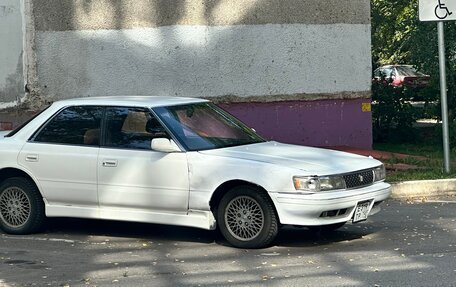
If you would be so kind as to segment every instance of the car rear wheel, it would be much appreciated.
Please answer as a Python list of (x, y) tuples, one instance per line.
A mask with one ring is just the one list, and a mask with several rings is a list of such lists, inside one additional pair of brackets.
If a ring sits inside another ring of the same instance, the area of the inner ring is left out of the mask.
[(27, 234), (37, 232), (43, 225), (45, 217), (44, 204), (41, 196), (34, 183), (27, 179), (17, 177), (5, 180), (0, 186), (0, 228), (6, 232), (12, 234)]
[(278, 222), (272, 201), (266, 193), (254, 187), (248, 186), (241, 186), (232, 189), (223, 196), (218, 206), (217, 213), (217, 220), (220, 231), (227, 241), (233, 246), (241, 248), (260, 248), (265, 247), (272, 243), (278, 232)]

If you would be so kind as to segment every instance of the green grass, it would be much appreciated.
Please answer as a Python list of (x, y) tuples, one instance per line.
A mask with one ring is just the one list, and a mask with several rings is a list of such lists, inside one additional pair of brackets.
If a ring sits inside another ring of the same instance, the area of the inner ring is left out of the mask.
[(453, 171), (449, 174), (445, 173), (442, 147), (435, 144), (424, 143), (408, 144), (374, 143), (373, 149), (383, 151), (425, 157), (425, 159), (418, 159), (413, 157), (403, 158), (394, 157), (386, 160), (381, 160), (386, 164), (396, 164), (400, 163), (412, 165), (415, 165), (419, 168), (411, 170), (387, 170), (387, 182), (396, 182), (414, 180), (439, 179), (450, 178), (456, 178), (456, 159), (455, 150), (450, 152), (451, 170)]

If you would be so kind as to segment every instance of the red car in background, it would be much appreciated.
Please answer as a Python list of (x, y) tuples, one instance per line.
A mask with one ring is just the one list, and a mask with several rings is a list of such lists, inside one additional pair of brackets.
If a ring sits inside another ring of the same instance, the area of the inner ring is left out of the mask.
[(374, 78), (373, 80), (378, 82), (383, 81), (389, 83), (393, 86), (398, 87), (405, 86), (415, 88), (424, 87), (429, 85), (430, 76), (423, 73), (419, 72), (411, 65), (386, 65), (378, 68), (374, 71)]

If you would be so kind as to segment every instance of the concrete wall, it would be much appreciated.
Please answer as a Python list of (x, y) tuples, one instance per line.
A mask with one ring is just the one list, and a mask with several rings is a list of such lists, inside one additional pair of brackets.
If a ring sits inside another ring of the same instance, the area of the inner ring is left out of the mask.
[[(252, 126), (266, 133), (268, 137), (283, 141), (319, 145), (343, 145), (348, 143), (361, 147), (371, 147), (370, 111), (362, 113), (360, 100), (369, 102), (371, 65), (370, 50), (370, 0), (96, 0), (23, 0), (29, 4), (30, 24), (35, 29), (28, 31), (31, 59), (27, 65), (27, 84), (32, 97), (31, 103), (82, 96), (139, 94), (205, 97), (220, 103)], [(281, 133), (279, 127), (273, 129), (261, 128), (262, 122), (266, 121), (265, 127), (272, 126), (271, 119), (262, 118), (264, 114), (280, 116), (280, 122), (296, 132), (293, 137)], [(352, 117), (356, 124), (346, 122), (348, 131), (345, 136), (331, 133), (342, 123), (337, 120), (342, 114), (354, 113), (362, 116)], [(309, 142), (310, 134), (315, 134), (323, 128), (327, 131)], [(338, 113), (325, 112), (329, 106), (341, 109)], [(301, 113), (311, 113), (315, 119), (309, 122)], [(301, 104), (311, 101), (318, 101), (311, 104)]]
[(353, 42), (361, 42), (370, 36), (369, 26), (359, 24), (306, 25), (302, 24), (266, 24), (261, 25), (209, 26), (169, 26), (157, 28), (138, 28), (126, 30), (45, 31), (37, 33), (38, 69), (41, 90), (45, 93), (64, 98), (82, 96), (112, 94), (140, 94), (209, 97), (232, 95), (242, 97), (259, 96), (332, 93), (336, 94), (347, 91), (364, 92), (370, 89), (370, 78), (364, 76), (370, 72), (369, 51), (364, 45), (353, 45)]
[(270, 0), (266, 1), (244, 0), (171, 1), (167, 0), (88, 1), (34, 0), (37, 64), (39, 79), (38, 87), (42, 93), (60, 98), (106, 94), (145, 94), (202, 97), (211, 97), (232, 95), (241, 97), (258, 96), (275, 96), (349, 92), (364, 92), (370, 90), (370, 56), (370, 33), (369, 2), (356, 0), (330, 0), (322, 1)]
[[(23, 4), (18, 0), (0, 0), (0, 109), (15, 105), (18, 98), (22, 97), (24, 93), (23, 70), (23, 61), (22, 57), (23, 53), (23, 38), (22, 15), (21, 9)], [(2, 120), (0, 117), (0, 123)]]

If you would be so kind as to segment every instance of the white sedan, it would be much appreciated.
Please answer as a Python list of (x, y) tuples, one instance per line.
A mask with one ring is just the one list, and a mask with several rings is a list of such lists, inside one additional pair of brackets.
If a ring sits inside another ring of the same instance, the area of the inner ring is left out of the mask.
[(37, 232), (43, 227), (46, 217), (72, 217), (130, 221), (188, 226), (211, 230), (218, 228), (229, 243), (240, 248), (260, 248), (271, 244), (282, 225), (291, 225), (335, 229), (350, 221), (356, 223), (379, 211), (378, 205), (391, 195), (391, 186), (385, 182), (385, 169), (381, 162), (371, 158), (330, 150), (266, 141), (238, 120), (208, 101), (194, 98), (125, 96), (127, 97), (97, 97), (58, 101), (23, 125), (11, 132), (0, 132), (0, 228), (7, 233), (22, 234)]

